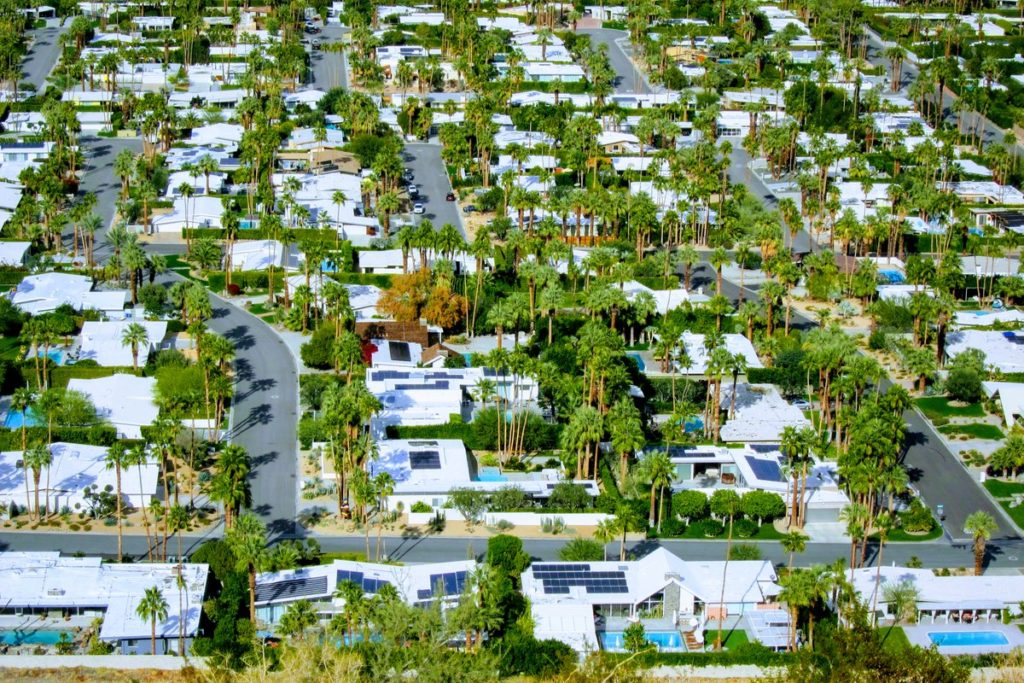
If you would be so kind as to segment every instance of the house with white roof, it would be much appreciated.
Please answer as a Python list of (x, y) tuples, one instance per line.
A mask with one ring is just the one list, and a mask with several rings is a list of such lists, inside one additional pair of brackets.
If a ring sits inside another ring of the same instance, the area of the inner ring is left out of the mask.
[(27, 313), (34, 315), (53, 311), (65, 303), (76, 310), (96, 310), (111, 318), (120, 318), (124, 316), (124, 309), (129, 300), (129, 292), (125, 290), (109, 290), (93, 291), (93, 284), (90, 277), (63, 273), (42, 273), (24, 278), (9, 296), (13, 304)]
[(410, 605), (424, 607), (440, 602), (443, 608), (456, 604), (466, 588), (468, 578), (477, 566), (475, 560), (459, 560), (446, 562), (402, 565), (340, 560), (335, 560), (329, 564), (257, 575), (255, 597), (257, 620), (275, 627), (290, 604), (302, 600), (310, 601), (321, 620), (328, 620), (344, 608), (344, 600), (336, 596), (339, 585), (346, 581), (351, 581), (362, 587), (365, 599), (373, 599), (385, 584), (393, 586), (401, 600)]
[(494, 135), (494, 143), (496, 149), (505, 150), (511, 145), (516, 144), (531, 149), (539, 145), (554, 146), (555, 142), (554, 138), (548, 134), (537, 131), (526, 131), (513, 130), (509, 131), (500, 131)]
[(373, 339), (370, 343), (369, 350), (372, 368), (379, 369), (405, 369), (418, 367), (422, 361), (423, 355), (423, 347), (419, 343), (382, 339)]
[(118, 321), (85, 321), (80, 335), (79, 360), (93, 360), (103, 367), (129, 367), (133, 365), (133, 359), (131, 347), (122, 343), (124, 332), (130, 324), (138, 324), (145, 328), (148, 340), (147, 344), (139, 349), (139, 365), (144, 365), (149, 354), (159, 348), (167, 333), (167, 321), (120, 320)]
[(1024, 205), (1024, 194), (1018, 189), (1008, 185), (1004, 185), (991, 181), (965, 181), (963, 182), (937, 183), (937, 187), (941, 190), (953, 193), (965, 202), (1007, 205)]
[(864, 567), (852, 571), (853, 587), (861, 601), (870, 609), (877, 603), (877, 615), (883, 620), (893, 613), (893, 607), (885, 597), (886, 587), (907, 584), (916, 589), (917, 597), (915, 608), (917, 621), (924, 624), (951, 623), (985, 623), (985, 627), (1000, 623), (1002, 610), (1008, 609), (1014, 614), (1020, 614), (1020, 606), (1024, 600), (1024, 578), (1018, 575), (938, 576), (931, 570), (898, 566)]
[(111, 376), (91, 379), (72, 378), (68, 384), (68, 390), (81, 392), (88, 397), (96, 408), (98, 416), (115, 427), (118, 438), (135, 440), (144, 438), (140, 428), (152, 425), (158, 416), (159, 409), (154, 400), (155, 395), (156, 379), (152, 377), (140, 377), (125, 373), (119, 373)]
[[(656, 621), (660, 630), (668, 622), (677, 635), (662, 648), (680, 651), (703, 650), (702, 633), (721, 616), (752, 616), (755, 622), (741, 622), (751, 638), (777, 650), (785, 647), (788, 639), (788, 616), (774, 600), (780, 591), (773, 563), (766, 561), (703, 562), (683, 560), (664, 548), (658, 548), (641, 559), (628, 561), (575, 562), (536, 562), (522, 574), (522, 592), (530, 604), (537, 639), (559, 639), (580, 652), (624, 649), (621, 632), (631, 621)], [(753, 624), (772, 623), (774, 628), (758, 630)]]
[(288, 270), (293, 270), (297, 267), (298, 255), (297, 248), (294, 244), (288, 252), (284, 244), (275, 240), (238, 240), (232, 244), (230, 254), (230, 263), (232, 271), (253, 271), (264, 270), (271, 266)]
[[(86, 486), (94, 492), (104, 490), (107, 485), (116, 490), (116, 473), (106, 465), (107, 447), (57, 442), (49, 446), (52, 462), (49, 468), (43, 468), (40, 480), (39, 496), (40, 506), (55, 510), (88, 511), (90, 507)], [(13, 502), (23, 509), (35, 509), (35, 487), (31, 483), (26, 493), (26, 472), (23, 465), (24, 451), (0, 451), (0, 504), (6, 508)], [(131, 476), (122, 476), (121, 487), (123, 503), (137, 509), (148, 506), (156, 491), (159, 469), (157, 462), (148, 462), (140, 468), (132, 467)], [(5, 603), (9, 596), (5, 594)]]
[(945, 350), (948, 359), (953, 359), (958, 355), (968, 349), (976, 349), (985, 353), (985, 365), (1004, 373), (1015, 373), (1024, 372), (1024, 335), (1019, 331), (997, 331), (966, 329), (950, 333), (947, 337)]
[(324, 128), (324, 140), (318, 140), (315, 129), (306, 127), (293, 129), (284, 144), (285, 150), (300, 150), (304, 151), (320, 149), (327, 147), (342, 147), (346, 142), (344, 134), (341, 130), (332, 128)]
[(151, 226), (154, 233), (179, 233), (186, 229), (197, 228), (208, 229), (213, 228), (218, 229), (222, 227), (221, 221), (223, 217), (224, 207), (219, 197), (203, 196), (177, 197), (174, 201), (172, 210), (168, 213), (154, 215), (151, 220)]
[[(706, 335), (696, 334), (686, 331), (681, 336), (686, 355), (690, 360), (690, 366), (683, 367), (678, 361), (673, 361), (680, 373), (688, 375), (702, 375), (706, 372), (709, 355), (704, 343)], [(751, 342), (742, 334), (729, 333), (722, 335), (724, 348), (733, 355), (743, 355), (748, 368), (764, 368)]]
[(186, 144), (193, 146), (205, 146), (221, 148), (233, 154), (238, 149), (244, 130), (241, 125), (224, 123), (212, 123), (192, 129), (190, 137)]
[(32, 243), (25, 241), (0, 241), (0, 266), (19, 268), (25, 265), (28, 254), (31, 248)]
[(349, 302), (357, 322), (383, 319), (381, 315), (376, 308), (383, 290), (373, 285), (342, 285), (348, 290)]
[[(538, 82), (551, 82), (574, 83), (585, 80), (585, 73), (581, 66), (571, 63), (536, 62), (525, 62), (521, 64), (528, 80)], [(500, 73), (502, 65), (497, 65)]]
[(720, 434), (721, 441), (749, 443), (779, 443), (784, 428), (791, 427), (797, 429), (811, 426), (811, 423), (801, 410), (784, 399), (774, 385), (739, 383), (735, 385), (728, 383), (723, 383), (719, 407), (730, 416), (721, 427)]
[(142, 563), (138, 564), (106, 563), (99, 557), (61, 557), (58, 551), (26, 552), (0, 552), (0, 583), (3, 587), (4, 597), (0, 615), (31, 617), (63, 615), (69, 625), (86, 629), (97, 616), (102, 618), (98, 639), (114, 646), (115, 653), (122, 655), (151, 654), (152, 622), (139, 616), (137, 608), (147, 589), (156, 588), (166, 604), (167, 616), (156, 621), (156, 654), (163, 654), (180, 650), (179, 639), (183, 633), (185, 650), (189, 650), (198, 632), (208, 584), (209, 569), (207, 564)]
[(206, 189), (208, 184), (210, 190), (209, 194), (220, 194), (227, 174), (217, 172), (211, 173), (208, 177), (204, 174), (200, 173), (196, 175), (184, 170), (170, 173), (165, 197), (174, 199), (181, 196), (180, 186), (186, 185), (191, 187), (195, 195), (202, 195), (207, 194)]

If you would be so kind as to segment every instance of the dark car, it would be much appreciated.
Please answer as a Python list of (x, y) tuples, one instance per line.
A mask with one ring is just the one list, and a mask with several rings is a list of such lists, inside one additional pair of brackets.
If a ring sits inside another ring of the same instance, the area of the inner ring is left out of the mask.
[(452, 202), (456, 200), (456, 195), (452, 192), (448, 192), (445, 197), (446, 201)]
[(475, 206), (476, 205), (467, 205), (464, 209), (464, 213), (468, 214), (471, 213), (475, 212), (477, 210)]
[(307, 24), (304, 29), (307, 34), (319, 34), (322, 30), (315, 25)]

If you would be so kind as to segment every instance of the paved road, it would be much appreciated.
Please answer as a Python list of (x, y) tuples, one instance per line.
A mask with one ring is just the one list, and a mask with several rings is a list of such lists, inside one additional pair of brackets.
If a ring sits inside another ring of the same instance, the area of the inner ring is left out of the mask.
[[(248, 313), (211, 295), (214, 317), (207, 323), (210, 329), (232, 340), (236, 347), (236, 383), (231, 428), (227, 437), (248, 450), (252, 467), (250, 481), (253, 511), (261, 516), (272, 536), (295, 534), (298, 457), (296, 436), (298, 417), (298, 373), (292, 353), (276, 333), (262, 321)], [(179, 276), (168, 274), (161, 281), (169, 283)]]
[[(409, 535), (385, 537), (385, 549), (390, 558), (407, 563), (437, 562), (481, 556), (486, 550), (487, 536), (457, 538)], [(116, 555), (117, 539), (115, 534), (66, 534), (31, 532), (22, 533), (0, 532), (0, 550), (33, 551), (58, 550), (66, 554), (80, 553), (112, 557)], [(932, 543), (890, 543), (884, 549), (883, 562), (904, 564), (915, 556), (927, 567), (969, 567), (973, 565), (972, 551), (968, 545), (955, 546)], [(628, 541), (627, 548), (632, 555), (645, 555), (661, 545), (683, 558), (701, 561), (724, 559), (726, 543), (719, 541), (644, 541)], [(1020, 568), (1024, 563), (1024, 542), (991, 542), (987, 554), (987, 568), (1005, 572)], [(849, 544), (809, 543), (805, 552), (796, 556), (794, 562), (798, 566), (830, 563), (836, 559), (849, 557)], [(362, 552), (366, 546), (362, 535), (346, 536), (314, 536), (326, 552)], [(556, 560), (560, 549), (569, 539), (524, 539), (524, 547), (537, 560)], [(756, 542), (764, 558), (778, 564), (788, 563), (788, 557), (777, 541)], [(142, 558), (146, 555), (145, 536), (130, 534), (123, 539), (126, 555)], [(203, 541), (219, 536), (219, 527), (202, 533), (185, 535), (183, 545), (184, 553), (191, 554)], [(869, 565), (877, 560), (876, 546), (870, 545), (865, 559)], [(610, 558), (618, 557), (619, 544), (615, 541), (606, 547)]]
[[(312, 68), (312, 76), (311, 85), (322, 90), (327, 90), (336, 87), (348, 88), (346, 57), (344, 52), (310, 50), (310, 60)], [(319, 39), (322, 43), (335, 43), (342, 39), (349, 29), (335, 25), (323, 27), (321, 34), (308, 37), (313, 40)]]
[[(946, 517), (942, 524), (947, 539), (955, 543), (967, 543), (970, 539), (963, 529), (967, 516), (979, 510), (987, 512), (997, 521), (998, 529), (994, 535), (995, 539), (1013, 540), (1020, 539), (1020, 535), (1001, 508), (993, 502), (945, 444), (927, 421), (915, 409), (904, 414), (907, 432), (907, 449), (903, 459), (913, 485), (919, 492), (924, 502), (934, 511), (937, 505), (943, 505)], [(702, 264), (693, 272), (693, 287), (704, 285), (707, 292), (713, 292), (715, 280), (714, 271), (706, 264)], [(811, 329), (817, 324), (807, 317), (793, 312), (793, 325), (799, 329)], [(723, 294), (736, 304), (739, 289), (736, 284), (725, 280), (723, 284)], [(745, 288), (747, 298), (756, 297), (756, 285)]]
[[(729, 175), (730, 183), (734, 185), (744, 184), (751, 195), (757, 198), (770, 211), (776, 210), (778, 206), (778, 201), (773, 193), (763, 182), (760, 177), (749, 169), (750, 157), (742, 145), (743, 137), (722, 137), (731, 143)], [(805, 230), (800, 230), (796, 236), (795, 245), (797, 253), (807, 253), (810, 249), (810, 237)], [(788, 248), (792, 240), (788, 231), (783, 229), (783, 241)]]
[(609, 62), (617, 77), (614, 85), (616, 94), (648, 94), (654, 92), (644, 76), (634, 65), (618, 41), (628, 41), (628, 32), (606, 29), (580, 29), (577, 33), (590, 36), (593, 45), (602, 44), (607, 45)]
[(104, 240), (104, 236), (113, 219), (115, 208), (120, 192), (120, 181), (114, 173), (113, 166), (116, 155), (123, 149), (129, 149), (138, 154), (142, 152), (142, 141), (137, 138), (108, 138), (92, 136), (84, 136), (79, 139), (79, 145), (84, 157), (84, 172), (79, 189), (81, 194), (96, 194), (97, 201), (94, 211), (102, 218), (103, 226), (95, 237), (95, 250), (94, 255), (97, 262), (102, 262), (112, 251)]
[(413, 182), (419, 190), (419, 196), (417, 200), (425, 205), (424, 218), (429, 218), (437, 230), (447, 223), (457, 226), (465, 238), (466, 233), (460, 216), (457, 202), (447, 202), (444, 197), (452, 190), (441, 157), (441, 145), (430, 143), (407, 143), (404, 150), (405, 164), (414, 174)]
[[(884, 55), (884, 50), (894, 44), (883, 39), (873, 30), (865, 25), (865, 33), (868, 39), (867, 57), (870, 62), (884, 67), (887, 81), (891, 81), (891, 62)], [(981, 122), (982, 138), (985, 143), (993, 142), (1002, 143), (1007, 132), (988, 119), (983, 117)], [(908, 60), (904, 60), (901, 70), (900, 93), (906, 96), (908, 87), (916, 79), (920, 69)], [(943, 93), (942, 103), (946, 121), (955, 126), (959, 117), (952, 107), (957, 98), (948, 91)], [(976, 119), (974, 114), (968, 114), (964, 125), (973, 126)], [(1024, 149), (1018, 142), (1018, 153)]]
[(36, 29), (26, 32), (32, 37), (33, 41), (22, 65), (24, 75), (23, 80), (32, 83), (41, 92), (44, 88), (47, 77), (56, 63), (60, 55), (60, 44), (58, 38), (63, 29), (58, 27), (48, 27), (40, 29)]

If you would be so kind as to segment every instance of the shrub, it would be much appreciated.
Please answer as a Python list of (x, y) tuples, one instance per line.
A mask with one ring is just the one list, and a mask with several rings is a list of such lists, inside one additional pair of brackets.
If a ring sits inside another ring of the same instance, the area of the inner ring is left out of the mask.
[[(558, 426), (547, 422), (539, 415), (532, 412), (528, 412), (523, 444), (526, 451), (533, 452), (558, 448), (558, 440), (559, 430)], [(474, 447), (480, 450), (496, 450), (497, 444), (497, 426), (498, 412), (493, 408), (487, 408), (478, 412), (474, 418), (471, 426), (473, 435)], [(517, 419), (523, 417), (519, 415)]]
[(226, 289), (228, 296), (237, 296), (241, 294), (242, 288), (238, 284), (233, 282), (233, 283), (227, 285)]
[(327, 433), (326, 426), (322, 420), (309, 417), (304, 417), (300, 419), (298, 427), (298, 437), (301, 447), (305, 449), (310, 448), (313, 442), (323, 442), (327, 440)]
[(679, 536), (685, 531), (686, 525), (683, 521), (675, 517), (667, 517), (661, 521), (661, 526), (657, 536), (665, 538)]
[(729, 558), (732, 561), (739, 561), (762, 560), (761, 549), (756, 544), (742, 543), (730, 547)]
[(563, 518), (559, 517), (548, 517), (541, 520), (541, 529), (543, 533), (549, 533), (555, 535), (562, 533), (565, 529), (565, 522)]
[(522, 540), (517, 537), (505, 534), (500, 534), (492, 537), (488, 540), (486, 558), (487, 564), (502, 569), (516, 582), (530, 562), (530, 556), (523, 548)]
[(762, 521), (770, 521), (786, 514), (786, 503), (778, 493), (757, 490), (753, 490), (746, 493), (740, 501), (740, 509), (747, 518), (756, 518), (759, 526)]
[(525, 632), (519, 628), (513, 628), (500, 639), (496, 638), (486, 641), (488, 647), (493, 647), (498, 654), (498, 669), (502, 677), (522, 676), (545, 680), (559, 678), (577, 664), (577, 653), (564, 642), (553, 640), (536, 640), (531, 633)]
[(470, 488), (456, 488), (449, 491), (449, 499), (453, 508), (459, 511), (470, 526), (481, 521), (483, 515), (487, 508), (487, 500), (485, 492)]
[(497, 512), (504, 512), (511, 511), (523, 508), (528, 505), (529, 497), (522, 488), (512, 485), (504, 486), (491, 494), (489, 504), (489, 510)]
[(946, 389), (950, 398), (968, 403), (974, 403), (980, 400), (983, 394), (982, 387), (983, 375), (972, 368), (954, 368), (950, 369), (946, 382)]
[(592, 502), (591, 497), (583, 486), (569, 482), (560, 482), (554, 486), (547, 502), (547, 507), (560, 510), (579, 511), (584, 510), (589, 508)]
[(721, 519), (725, 519), (731, 515), (735, 516), (740, 513), (740, 496), (733, 489), (716, 489), (712, 495), (710, 501), (710, 507), (712, 514)]
[(697, 534), (705, 537), (712, 538), (720, 536), (724, 533), (724, 525), (719, 521), (712, 519), (704, 519), (693, 524), (692, 528), (696, 530)]
[(743, 538), (752, 538), (758, 531), (758, 526), (754, 521), (747, 519), (734, 520), (733, 527), (733, 533), (736, 537)]
[(908, 509), (899, 515), (903, 529), (911, 533), (926, 533), (932, 531), (934, 524), (934, 519), (930, 510), (921, 502), (919, 498), (914, 498)]
[(428, 513), (433, 511), (432, 507), (428, 504), (422, 501), (416, 501), (410, 508), (410, 512), (417, 513)]
[(569, 562), (578, 561), (601, 561), (605, 559), (605, 553), (604, 546), (599, 542), (591, 539), (581, 538), (574, 538), (564, 545), (559, 552), (559, 558), (563, 561)]
[(152, 283), (141, 286), (138, 292), (138, 299), (143, 305), (146, 312), (152, 315), (157, 315), (163, 311), (167, 298), (167, 291), (163, 286)]
[(333, 365), (332, 351), (334, 344), (334, 329), (328, 325), (323, 325), (314, 331), (309, 341), (300, 346), (300, 356), (304, 365), (311, 368), (320, 369), (330, 369)]
[(687, 524), (707, 517), (709, 509), (708, 497), (703, 492), (694, 490), (685, 490), (672, 495), (672, 512), (686, 520)]

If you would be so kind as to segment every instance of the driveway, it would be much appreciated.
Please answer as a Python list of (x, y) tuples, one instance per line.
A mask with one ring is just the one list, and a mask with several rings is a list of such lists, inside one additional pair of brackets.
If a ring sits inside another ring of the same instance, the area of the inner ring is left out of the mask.
[[(234, 342), (236, 350), (235, 370), (236, 374), (235, 394), (230, 426), (226, 438), (248, 450), (252, 470), (250, 481), (253, 511), (261, 517), (272, 536), (289, 536), (295, 534), (296, 500), (298, 467), (297, 431), (298, 411), (298, 375), (292, 354), (277, 334), (261, 320), (211, 294), (214, 316), (208, 322), (209, 328)], [(169, 274), (160, 279), (168, 285), (179, 276)]]
[(446, 194), (453, 191), (441, 157), (441, 145), (430, 143), (407, 143), (404, 152), (405, 166), (413, 171), (414, 177), (413, 182), (419, 190), (417, 201), (424, 204), (425, 212), (421, 217), (430, 219), (436, 229), (440, 229), (444, 224), (449, 223), (458, 228), (465, 238), (466, 234), (457, 203), (445, 201)]
[[(344, 51), (326, 51), (309, 49), (312, 71), (311, 86), (327, 91), (335, 87), (348, 88), (346, 55)], [(349, 28), (331, 25), (322, 28), (322, 33), (312, 36), (306, 36), (311, 40), (319, 40), (323, 43), (337, 43), (348, 32)]]
[(60, 55), (60, 48), (59, 37), (64, 29), (57, 27), (47, 27), (40, 29), (34, 29), (27, 32), (32, 42), (22, 64), (23, 74), (23, 80), (32, 83), (40, 92), (45, 89), (46, 79), (56, 63)]
[(80, 194), (95, 194), (97, 201), (94, 211), (102, 218), (102, 227), (95, 236), (95, 258), (100, 263), (111, 251), (104, 238), (114, 216), (116, 203), (120, 195), (121, 184), (113, 169), (114, 159), (121, 150), (129, 149), (136, 154), (142, 153), (142, 141), (137, 138), (110, 138), (91, 136), (82, 136), (79, 140), (79, 145), (84, 157), (83, 173), (79, 189)]
[(580, 29), (576, 33), (590, 36), (593, 45), (603, 44), (607, 46), (610, 65), (616, 75), (613, 91), (617, 94), (648, 94), (653, 92), (644, 75), (633, 64), (623, 47), (631, 51), (628, 41), (628, 32), (609, 29)]

